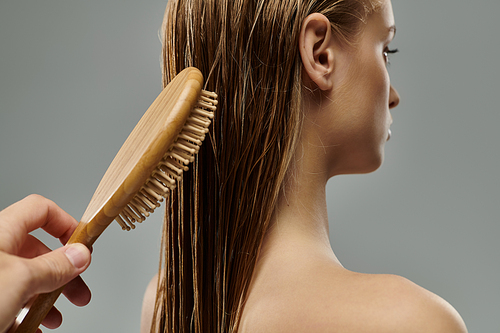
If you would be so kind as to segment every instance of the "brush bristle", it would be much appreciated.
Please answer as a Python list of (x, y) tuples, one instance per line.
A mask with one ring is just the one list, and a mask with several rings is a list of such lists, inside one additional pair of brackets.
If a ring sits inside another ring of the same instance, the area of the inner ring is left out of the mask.
[(189, 163), (193, 162), (205, 137), (214, 114), (217, 105), (216, 94), (208, 91), (202, 90), (200, 98), (191, 113), (174, 143), (164, 157), (150, 177), (134, 197), (115, 219), (123, 230), (127, 230), (135, 229), (135, 223), (141, 223), (158, 207), (170, 190), (175, 189), (177, 182), (181, 179), (183, 171), (187, 171)]

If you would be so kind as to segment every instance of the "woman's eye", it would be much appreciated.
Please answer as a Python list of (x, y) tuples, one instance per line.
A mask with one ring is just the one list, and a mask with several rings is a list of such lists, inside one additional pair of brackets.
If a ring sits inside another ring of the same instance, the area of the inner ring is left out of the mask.
[(386, 63), (388, 64), (390, 63), (389, 58), (391, 54), (394, 54), (398, 52), (398, 49), (393, 49), (385, 48), (383, 53)]

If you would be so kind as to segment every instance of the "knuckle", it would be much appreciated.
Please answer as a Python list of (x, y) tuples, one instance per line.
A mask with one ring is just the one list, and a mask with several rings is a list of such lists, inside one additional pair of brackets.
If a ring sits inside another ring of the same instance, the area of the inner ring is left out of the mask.
[(42, 208), (40, 207), (47, 207), (51, 206), (55, 203), (54, 202), (47, 198), (41, 195), (37, 194), (30, 194), (21, 201), (23, 201), (29, 204), (30, 206)]
[(41, 202), (47, 200), (46, 198), (38, 194), (29, 194), (25, 199), (25, 200), (35, 202)]

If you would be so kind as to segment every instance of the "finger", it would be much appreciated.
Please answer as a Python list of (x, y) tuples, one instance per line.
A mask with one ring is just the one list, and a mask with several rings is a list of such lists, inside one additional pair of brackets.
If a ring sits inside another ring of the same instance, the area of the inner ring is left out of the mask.
[(35, 237), (31, 235), (27, 235), (24, 243), (18, 251), (17, 256), (25, 258), (32, 258), (51, 252), (51, 249), (46, 246), (46, 245)]
[(47, 315), (41, 323), (41, 324), (47, 328), (51, 329), (55, 329), (59, 327), (62, 323), (63, 317), (62, 319), (62, 314), (58, 311), (56, 307), (52, 307), (49, 311)]
[(30, 272), (31, 288), (29, 296), (36, 294), (50, 292), (59, 288), (66, 284), (85, 270), (90, 263), (90, 251), (83, 245), (78, 243), (65, 246), (61, 248), (29, 260), (28, 267)]
[[(91, 298), (91, 294), (90, 290), (86, 284), (80, 276), (78, 276), (72, 280), (68, 283), (63, 291), (63, 293), (69, 301), (78, 306), (84, 306), (89, 303)], [(28, 235), (27, 239), (20, 252), (19, 255), (25, 258), (32, 258), (51, 252), (50, 248), (49, 248), (35, 237)]]
[(77, 306), (85, 306), (90, 302), (91, 298), (91, 291), (81, 277), (77, 275), (77, 277), (69, 282), (64, 288), (63, 293), (68, 300), (72, 303)]
[(45, 198), (38, 195), (30, 195), (24, 199), (8, 207), (0, 212), (0, 250), (13, 254), (17, 254), (20, 246), (24, 243), (27, 234), (35, 229), (42, 228), (50, 234), (65, 243), (76, 228), (78, 224), (78, 222), (53, 202)]
[[(16, 255), (25, 258), (33, 258), (53, 251), (42, 242), (34, 236), (29, 234), (26, 237), (24, 244), (21, 246)], [(92, 253), (92, 246), (89, 251)]]

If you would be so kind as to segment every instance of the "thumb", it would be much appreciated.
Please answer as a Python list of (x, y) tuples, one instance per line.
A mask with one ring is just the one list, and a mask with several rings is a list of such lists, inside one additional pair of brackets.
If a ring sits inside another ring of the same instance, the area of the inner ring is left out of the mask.
[(90, 265), (91, 255), (89, 249), (83, 244), (76, 243), (68, 245), (35, 258), (30, 259), (30, 266), (32, 285), (35, 290), (31, 291), (35, 293), (44, 293), (53, 291), (63, 286), (83, 272)]

